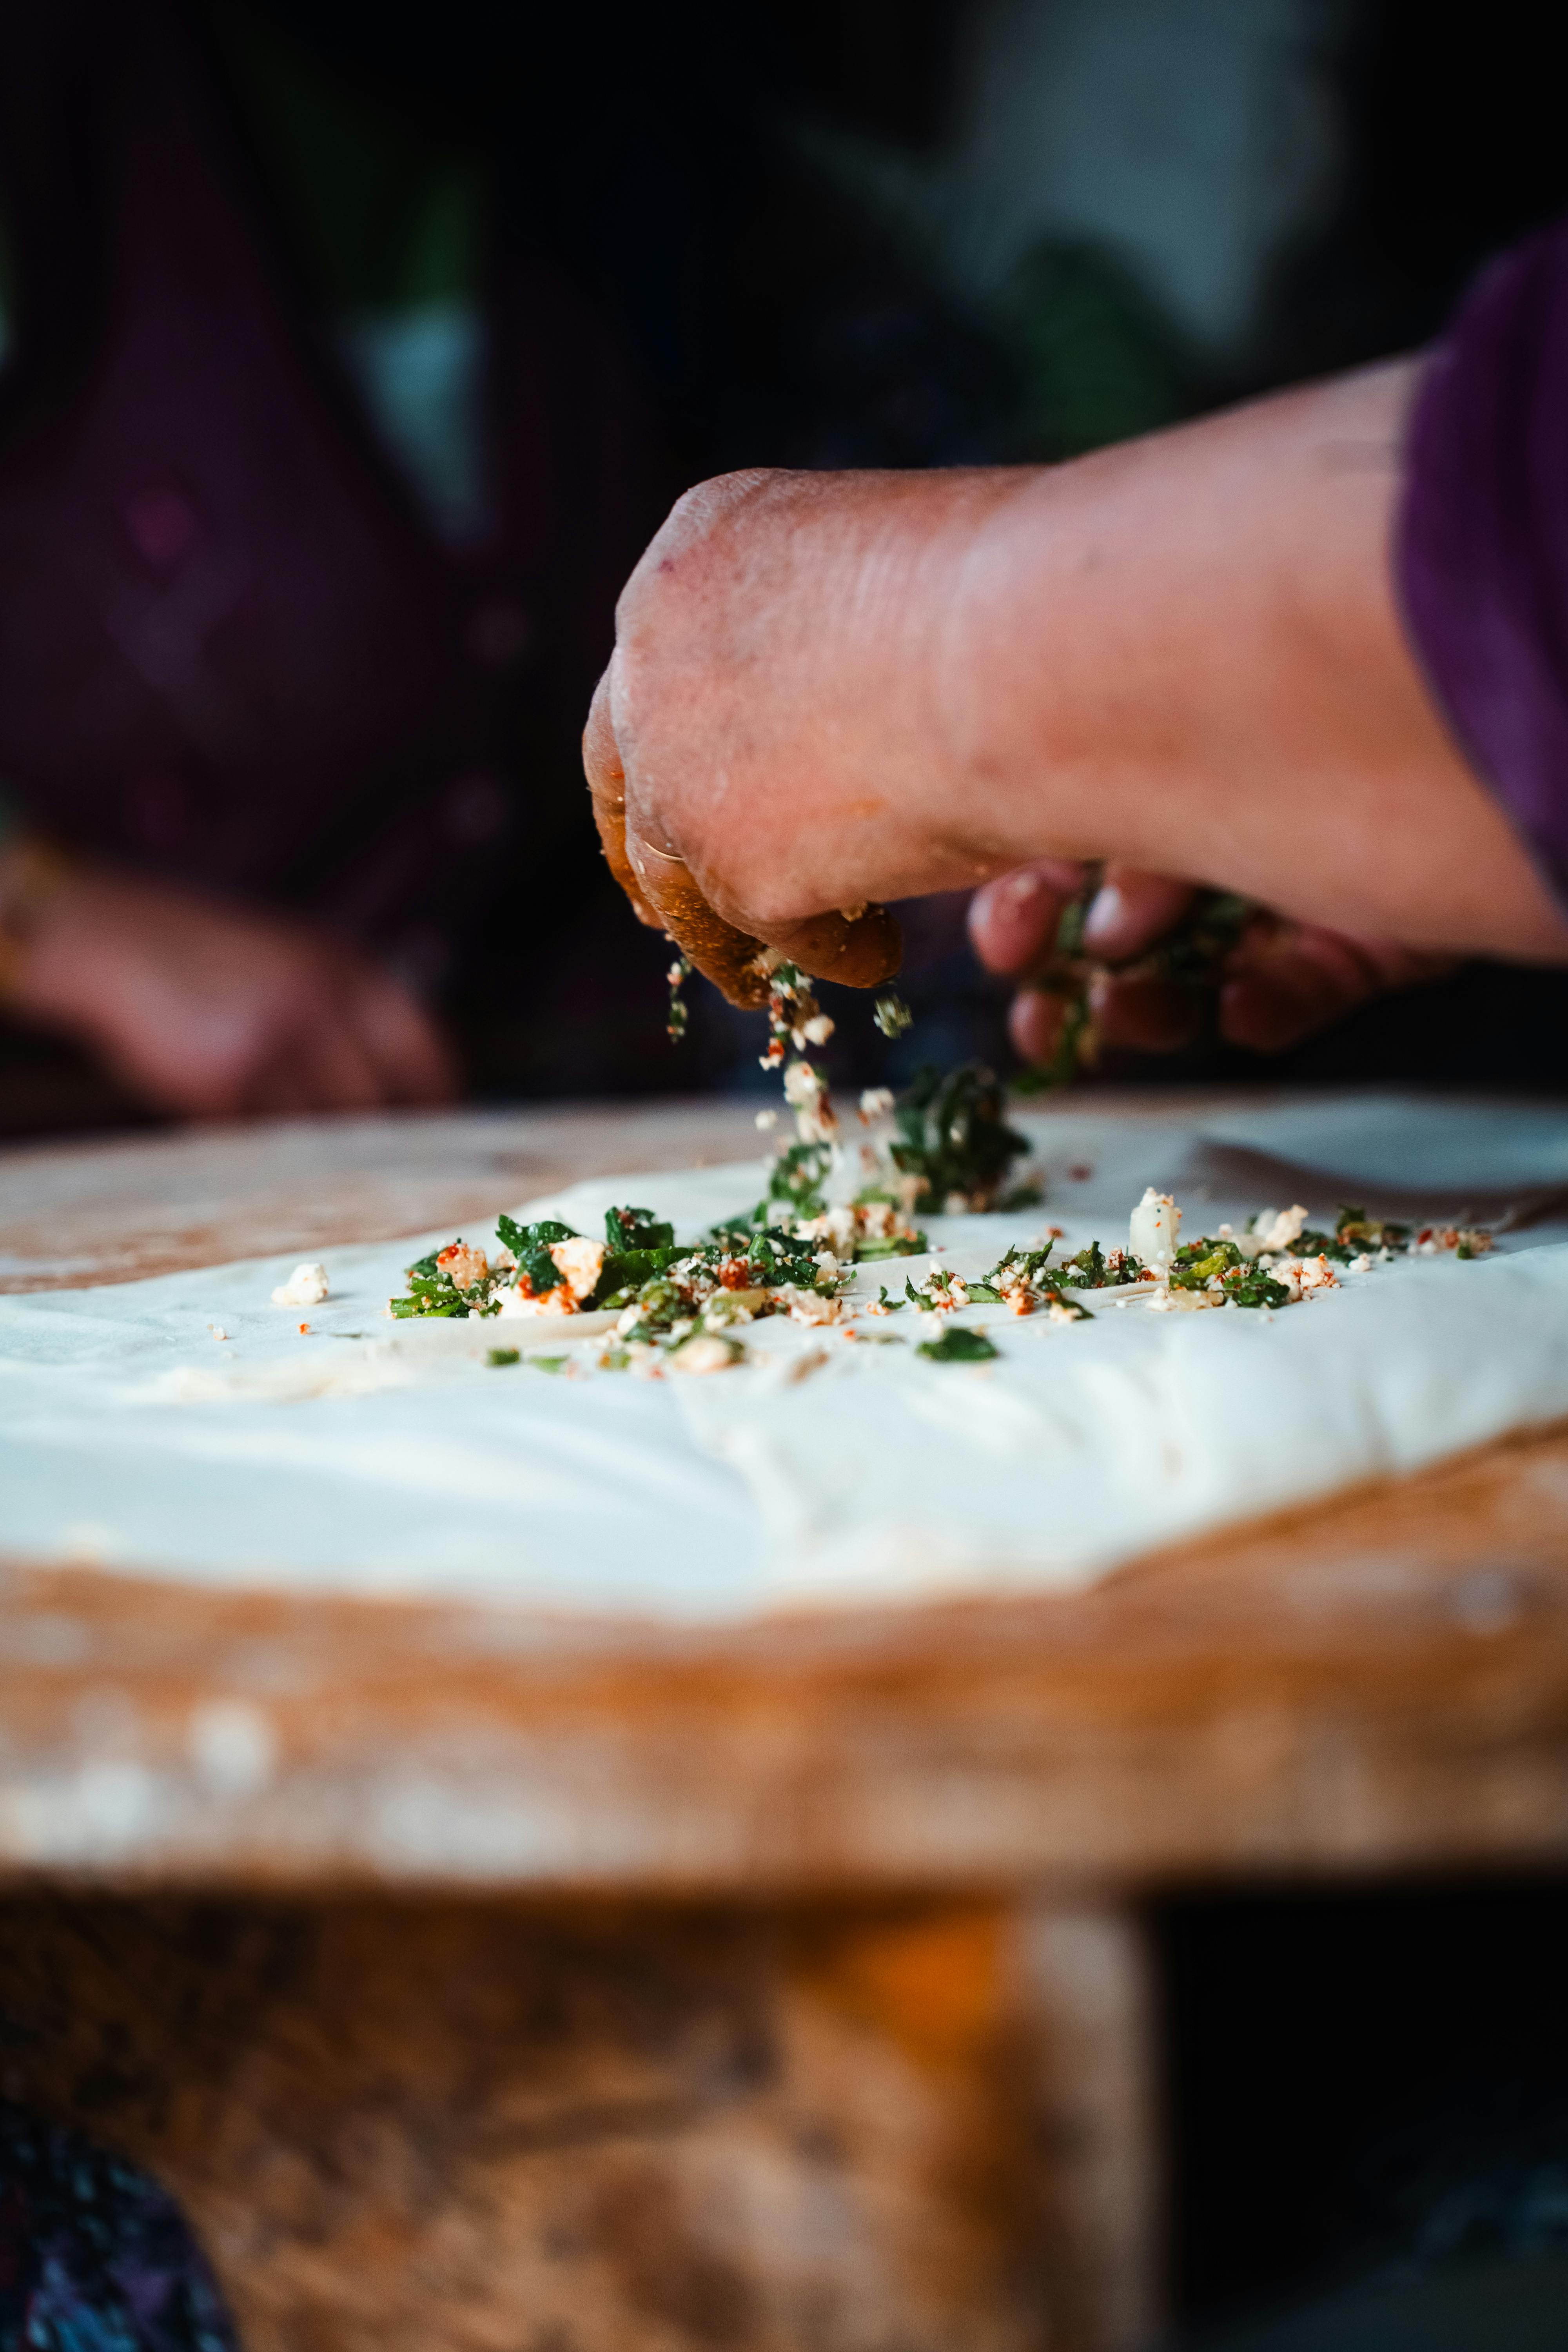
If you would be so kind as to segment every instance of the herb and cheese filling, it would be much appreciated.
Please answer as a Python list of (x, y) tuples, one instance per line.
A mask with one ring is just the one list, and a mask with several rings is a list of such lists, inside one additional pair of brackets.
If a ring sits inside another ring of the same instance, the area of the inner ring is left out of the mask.
[(763, 1316), (782, 1315), (812, 1326), (837, 1320), (844, 1274), (836, 1253), (774, 1226), (738, 1234), (730, 1231), (691, 1246), (676, 1246), (672, 1226), (646, 1209), (616, 1206), (606, 1212), (605, 1239), (594, 1240), (554, 1219), (522, 1224), (505, 1214), (497, 1221), (501, 1245), (493, 1257), (459, 1239), (406, 1269), (407, 1293), (388, 1302), (388, 1313), (400, 1319), (616, 1314), (612, 1344), (601, 1361), (608, 1370), (667, 1360), (682, 1371), (721, 1370), (743, 1359), (736, 1329)]

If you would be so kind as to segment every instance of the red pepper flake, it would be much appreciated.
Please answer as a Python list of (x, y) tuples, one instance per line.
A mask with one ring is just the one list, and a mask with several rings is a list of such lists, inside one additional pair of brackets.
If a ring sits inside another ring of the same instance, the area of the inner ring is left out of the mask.
[(309, 1335), (311, 1328), (309, 1322), (301, 1321), (298, 1327), (299, 1334), (303, 1335)]

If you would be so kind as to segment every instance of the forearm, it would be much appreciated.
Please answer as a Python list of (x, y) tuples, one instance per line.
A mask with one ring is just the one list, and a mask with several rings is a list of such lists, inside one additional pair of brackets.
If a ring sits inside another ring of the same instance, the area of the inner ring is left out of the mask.
[(978, 530), (951, 614), (942, 685), (954, 778), (987, 794), (1002, 833), (1002, 863), (1047, 852), (1115, 857), (1243, 891), (1300, 918), (1434, 947), (1568, 958), (1568, 930), (1507, 817), (1451, 745), (1418, 676), (1395, 608), (1389, 549), (1399, 484), (1401, 431), (1415, 366), (1405, 362), (1270, 401), (1047, 473), (1020, 477)]

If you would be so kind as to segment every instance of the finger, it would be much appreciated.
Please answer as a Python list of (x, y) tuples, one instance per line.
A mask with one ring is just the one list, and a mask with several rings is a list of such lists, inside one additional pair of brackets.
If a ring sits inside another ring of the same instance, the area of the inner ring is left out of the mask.
[(1022, 1059), (1029, 1065), (1046, 1065), (1055, 1057), (1068, 1011), (1067, 998), (1050, 991), (1026, 988), (1016, 994), (1009, 1011), (1008, 1028), (1011, 1043)]
[(902, 941), (898, 921), (883, 908), (871, 906), (814, 916), (793, 924), (770, 924), (766, 936), (730, 925), (710, 905), (678, 853), (650, 845), (633, 829), (626, 834), (626, 849), (641, 886), (663, 926), (694, 966), (717, 984), (731, 1003), (752, 1010), (767, 1003), (769, 972), (781, 957), (797, 963), (809, 976), (859, 988), (872, 987), (892, 977), (901, 963)]
[(318, 1108), (312, 1088), (293, 1055), (283, 1054), (255, 1067), (248, 1075), (234, 1104), (232, 1116), (249, 1118), (279, 1118), (306, 1116)]
[(717, 986), (731, 1003), (744, 1009), (757, 1009), (767, 1003), (769, 958), (764, 941), (729, 924), (710, 907), (678, 853), (655, 847), (629, 829), (624, 835), (625, 852), (630, 861), (644, 901), (653, 909), (652, 920), (666, 931), (691, 964)]
[(457, 1091), (457, 1076), (450, 1047), (429, 1015), (389, 973), (373, 968), (359, 980), (352, 1003), (352, 1017), (377, 1079), (381, 1098), (400, 1105), (435, 1105), (451, 1101)]
[(1171, 1052), (1191, 1044), (1200, 1032), (1205, 1013), (1202, 992), (1152, 977), (1126, 979), (1108, 972), (1096, 978), (1089, 989), (1090, 1013), (1102, 1045), (1148, 1052)]
[(885, 908), (868, 904), (858, 909), (819, 914), (793, 926), (769, 926), (768, 943), (813, 978), (861, 989), (875, 987), (895, 976), (902, 963), (902, 932), (897, 919)]
[(1064, 908), (1083, 887), (1083, 867), (1073, 861), (1044, 858), (1003, 876), (974, 892), (967, 915), (970, 937), (979, 960), (989, 971), (1019, 976), (1049, 959)]
[(626, 836), (626, 789), (624, 767), (614, 730), (611, 708), (610, 672), (606, 668), (595, 689), (583, 739), (583, 754), (594, 814), (603, 850), (614, 877), (629, 899), (640, 921), (654, 928), (662, 927), (660, 916), (647, 899), (627, 851)]
[(347, 1005), (334, 1008), (326, 1019), (315, 1010), (307, 1040), (296, 1033), (294, 1058), (309, 1108), (328, 1111), (357, 1111), (380, 1108), (387, 1097), (372, 1055), (353, 1028)]
[(276, 1033), (271, 1048), (253, 1065), (243, 1083), (243, 1108), (248, 1115), (278, 1116), (316, 1111), (362, 1111), (380, 1107), (385, 1097), (369, 1055), (355, 1038), (340, 1007), (325, 1007), (315, 1000), (287, 1030)]
[(1434, 979), (1455, 968), (1455, 960), (1419, 953), (1390, 942), (1363, 940), (1314, 926), (1263, 922), (1253, 925), (1231, 956), (1219, 1000), (1220, 1032), (1230, 1041), (1257, 1051), (1279, 1051), (1342, 1016), (1374, 995)]
[(1145, 952), (1184, 919), (1196, 894), (1192, 885), (1118, 863), (1110, 864), (1085, 918), (1084, 948), (1091, 957), (1112, 963), (1125, 962)]

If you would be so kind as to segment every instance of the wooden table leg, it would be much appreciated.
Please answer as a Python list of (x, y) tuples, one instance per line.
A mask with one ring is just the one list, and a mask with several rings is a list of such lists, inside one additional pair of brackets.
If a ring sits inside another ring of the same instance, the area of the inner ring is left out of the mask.
[(1139, 1919), (1122, 1907), (1039, 1904), (1020, 1917), (1019, 1948), (1033, 2020), (1042, 2151), (1043, 2262), (1052, 2352), (1130, 2352), (1152, 2341), (1161, 2312), (1161, 2196), (1153, 2019), (1149, 1953)]
[(1148, 2305), (1142, 1987), (1134, 1932), (1114, 1916), (951, 1900), (710, 1909), (344, 1896), (320, 1903), (41, 1895), (0, 1903), (0, 2090), (143, 2162), (179, 2196), (210, 2253), (253, 2352), (1110, 2352)]

